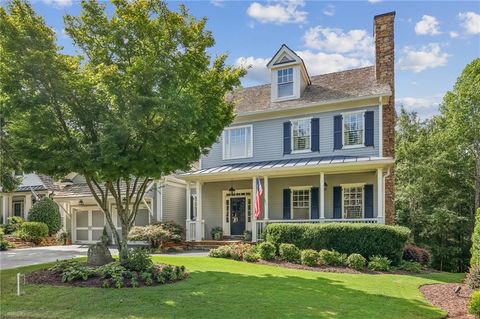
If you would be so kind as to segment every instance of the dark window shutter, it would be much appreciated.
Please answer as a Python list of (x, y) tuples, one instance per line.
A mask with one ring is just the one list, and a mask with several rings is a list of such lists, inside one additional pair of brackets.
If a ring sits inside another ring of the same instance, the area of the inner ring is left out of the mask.
[(338, 115), (334, 116), (334, 149), (342, 149), (343, 146), (342, 141), (342, 117), (341, 115)]
[(319, 219), (319, 188), (317, 187), (312, 187), (311, 190), (311, 218), (314, 219)]
[(312, 118), (311, 121), (311, 151), (316, 152), (320, 151), (319, 150), (319, 118)]
[(290, 154), (291, 152), (291, 122), (285, 122), (283, 123), (283, 127), (284, 133), (283, 131), (284, 139), (284, 154)]
[(341, 219), (342, 213), (342, 187), (340, 186), (337, 186), (333, 187), (333, 218), (336, 219)]
[(195, 220), (194, 211), (194, 203), (195, 199), (193, 195), (191, 195), (190, 198), (190, 218), (191, 220)]
[(284, 189), (283, 192), (283, 219), (291, 219), (291, 202), (290, 204), (291, 198), (291, 190), (289, 189)]
[(374, 146), (374, 112), (372, 111), (366, 111), (364, 117), (365, 115), (365, 146)]
[(364, 212), (365, 218), (373, 218), (373, 201), (374, 203), (373, 196), (373, 185), (365, 185), (364, 188)]

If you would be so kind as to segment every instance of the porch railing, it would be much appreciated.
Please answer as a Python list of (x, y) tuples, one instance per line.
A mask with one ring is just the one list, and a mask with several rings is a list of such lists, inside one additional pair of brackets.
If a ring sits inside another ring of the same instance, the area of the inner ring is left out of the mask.
[(368, 223), (372, 224), (383, 223), (383, 218), (366, 218), (362, 219), (317, 219), (295, 220), (255, 220), (256, 238), (253, 238), (254, 241), (258, 241), (263, 238), (263, 234), (267, 224), (280, 223), (308, 224), (325, 223)]

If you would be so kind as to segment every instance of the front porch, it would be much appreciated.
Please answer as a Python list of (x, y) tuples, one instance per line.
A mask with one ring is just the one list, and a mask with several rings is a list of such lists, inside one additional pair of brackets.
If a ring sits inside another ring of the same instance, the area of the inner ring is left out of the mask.
[(203, 180), (199, 178), (194, 182), (190, 182), (187, 188), (187, 204), (186, 237), (188, 241), (199, 241), (211, 238), (210, 231), (215, 227), (222, 227), (224, 237), (243, 235), (245, 231), (249, 231), (254, 242), (260, 240), (267, 223), (319, 223), (342, 222), (367, 223), (385, 223), (384, 199), (385, 195), (384, 180), (390, 169), (383, 167), (372, 168), (343, 171), (327, 171), (279, 175), (259, 176), (262, 190), (261, 212), (259, 219), (255, 217), (254, 211), (257, 188), (257, 176), (244, 177), (230, 175), (222, 180)]

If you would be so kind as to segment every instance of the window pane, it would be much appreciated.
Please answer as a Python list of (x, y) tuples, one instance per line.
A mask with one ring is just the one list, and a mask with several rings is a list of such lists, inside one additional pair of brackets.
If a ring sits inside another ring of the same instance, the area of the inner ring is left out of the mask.
[(288, 83), (280, 84), (278, 86), (278, 97), (282, 97), (291, 96), (293, 95), (293, 82)]
[(344, 218), (352, 219), (357, 218), (363, 218), (363, 187), (349, 187), (343, 189), (344, 213)]
[(344, 122), (344, 145), (354, 145), (363, 144), (363, 129), (364, 131), (363, 124), (363, 113), (354, 113), (356, 114), (345, 115), (343, 120)]
[(311, 139), (310, 132), (310, 120), (297, 120), (292, 122), (293, 147), (293, 151), (304, 150), (310, 150), (310, 137)]
[(224, 131), (224, 151), (223, 149), (224, 158), (228, 159), (231, 158), (241, 158), (253, 155), (252, 154), (252, 143), (251, 139), (252, 135), (251, 127), (244, 127), (240, 128), (234, 128), (228, 129)]

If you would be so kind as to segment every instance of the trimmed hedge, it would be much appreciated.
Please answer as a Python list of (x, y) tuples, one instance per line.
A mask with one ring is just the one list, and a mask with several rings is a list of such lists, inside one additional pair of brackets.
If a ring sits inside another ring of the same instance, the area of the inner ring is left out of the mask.
[(43, 197), (42, 199), (34, 204), (29, 212), (28, 217), (28, 221), (33, 222), (40, 222), (46, 224), (48, 227), (48, 234), (51, 235), (56, 234), (61, 228), (61, 216), (59, 210), (59, 206), (53, 200), (48, 197)]
[(480, 264), (480, 208), (478, 208), (476, 213), (476, 217), (475, 226), (472, 236), (472, 240), (471, 255), (472, 255), (470, 264), (473, 266), (479, 264)]
[(406, 227), (377, 224), (351, 223), (302, 224), (281, 224), (270, 224), (266, 227), (265, 234), (265, 240), (272, 243), (277, 247), (283, 243), (288, 243), (293, 244), (300, 249), (310, 249), (319, 250), (324, 249), (333, 250), (347, 254), (357, 253), (367, 258), (378, 255), (388, 257), (394, 264), (398, 264), (402, 260), (403, 249), (411, 231)]

